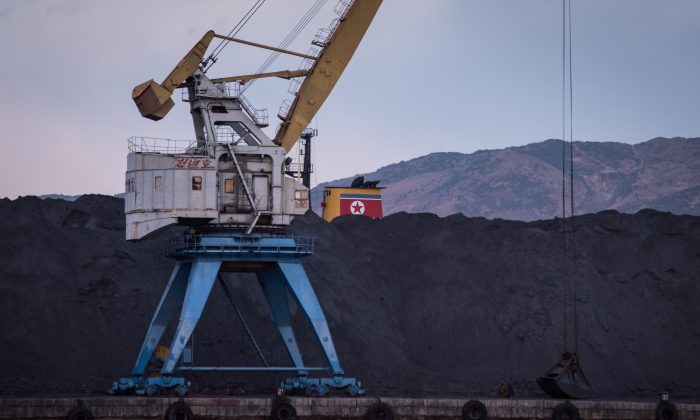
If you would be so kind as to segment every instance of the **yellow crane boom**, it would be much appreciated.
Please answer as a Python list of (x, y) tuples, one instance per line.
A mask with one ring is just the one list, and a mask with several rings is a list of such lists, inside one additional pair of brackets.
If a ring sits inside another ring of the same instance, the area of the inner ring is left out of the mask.
[(330, 38), (302, 84), (293, 102), (274, 139), (276, 143), (288, 151), (292, 148), (327, 98), (358, 47), (383, 0), (356, 0)]

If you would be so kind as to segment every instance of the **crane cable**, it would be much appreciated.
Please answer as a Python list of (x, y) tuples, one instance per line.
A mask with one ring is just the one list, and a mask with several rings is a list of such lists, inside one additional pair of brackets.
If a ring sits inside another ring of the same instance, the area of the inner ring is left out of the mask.
[[(293, 42), (308, 24), (316, 15), (328, 0), (316, 0), (303, 17), (299, 20), (295, 26), (279, 44), (277, 48), (286, 49)], [(272, 52), (254, 74), (259, 74), (265, 72), (276, 60), (281, 54), (280, 52)], [(241, 90), (241, 94), (253, 85), (256, 79), (251, 79)]]
[[(227, 35), (229, 37), (235, 37), (240, 31), (260, 8), (264, 4), (266, 0), (257, 0)], [(231, 40), (221, 40), (209, 56), (203, 61), (201, 65), (205, 72), (216, 62), (218, 56), (229, 43)]]
[[(567, 335), (568, 331), (567, 314), (567, 296), (572, 282), (573, 284), (573, 299), (572, 303), (574, 320), (574, 348), (578, 353), (578, 335), (577, 286), (575, 268), (576, 256), (574, 220), (574, 184), (573, 137), (573, 93), (571, 7), (571, 0), (563, 0), (562, 29), (562, 220), (564, 244), (563, 243), (565, 288), (564, 297), (564, 333), (563, 338), (565, 351), (567, 351)], [(566, 89), (567, 28), (568, 30), (568, 82), (569, 104), (569, 179), (570, 199), (569, 224), (568, 229), (571, 235), (567, 234), (566, 193)]]
[(572, 270), (573, 292), (574, 326), (575, 351), (578, 353), (578, 327), (577, 304), (577, 277), (575, 272), (576, 260), (576, 247), (574, 223), (575, 210), (574, 203), (574, 171), (573, 150), (574, 146), (573, 129), (573, 89), (572, 66), (572, 30), (571, 7), (571, 0), (569, 0), (569, 6), (568, 10), (569, 32), (569, 89), (570, 111), (570, 179), (570, 220), (571, 242)]
[(568, 351), (567, 344), (568, 327), (567, 318), (568, 307), (567, 303), (569, 282), (567, 242), (566, 207), (566, 131), (566, 34), (566, 0), (562, 0), (563, 4), (562, 15), (562, 191), (562, 230), (563, 234), (562, 253), (562, 270), (564, 278), (563, 311), (563, 323), (564, 327), (563, 336), (563, 352)]

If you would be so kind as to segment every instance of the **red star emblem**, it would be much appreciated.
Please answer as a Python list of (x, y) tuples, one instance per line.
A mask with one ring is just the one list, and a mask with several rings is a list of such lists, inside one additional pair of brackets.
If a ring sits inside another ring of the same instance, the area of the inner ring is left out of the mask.
[(363, 202), (358, 200), (352, 202), (350, 206), (351, 212), (352, 214), (356, 215), (360, 215), (364, 214), (365, 210), (365, 206)]

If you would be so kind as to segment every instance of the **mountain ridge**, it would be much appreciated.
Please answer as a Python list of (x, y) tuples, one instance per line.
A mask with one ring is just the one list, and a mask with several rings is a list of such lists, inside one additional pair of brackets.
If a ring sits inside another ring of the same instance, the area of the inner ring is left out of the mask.
[[(522, 146), (513, 146), (503, 149), (486, 149), (467, 154), (456, 152), (437, 152), (382, 167), (373, 172), (362, 174), (367, 180), (382, 180), (385, 215), (400, 211), (415, 212), (431, 212), (443, 216), (458, 213), (467, 215), (528, 221), (562, 216), (562, 150), (565, 159), (567, 194), (567, 213), (569, 213), (569, 161), (570, 145), (554, 138), (543, 141)], [(574, 142), (574, 209), (576, 214), (613, 210), (629, 213), (646, 208), (696, 215), (700, 213), (700, 138), (657, 138), (635, 144), (612, 142)], [(348, 186), (354, 177), (348, 177), (320, 184), (312, 190), (312, 208), (319, 214), (323, 186)]]

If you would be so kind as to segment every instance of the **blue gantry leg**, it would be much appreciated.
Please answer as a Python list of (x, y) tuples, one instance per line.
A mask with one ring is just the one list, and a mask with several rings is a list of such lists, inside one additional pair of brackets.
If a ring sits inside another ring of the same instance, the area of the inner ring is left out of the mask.
[(132, 371), (133, 376), (143, 376), (147, 366), (168, 324), (177, 310), (181, 306), (187, 287), (192, 264), (188, 263), (177, 262), (158, 306), (152, 319), (135, 365)]
[(161, 371), (162, 375), (170, 375), (172, 374), (181, 355), (202, 313), (211, 291), (213, 285), (217, 277), (221, 264), (221, 260), (205, 261), (207, 260), (196, 260), (192, 265), (186, 292), (182, 306), (182, 311), (178, 325), (166, 360)]
[(307, 395), (313, 394), (326, 395), (330, 388), (343, 389), (348, 394), (352, 396), (364, 394), (364, 390), (361, 383), (354, 378), (345, 377), (331, 336), (327, 320), (309, 279), (300, 260), (277, 260), (274, 275), (284, 280), (287, 288), (310, 323), (321, 346), (331, 369), (332, 377), (325, 377), (311, 378), (300, 375), (296, 378), (288, 378), (279, 386), (284, 390), (290, 392), (304, 390)]
[(279, 269), (285, 278), (289, 289), (314, 329), (317, 338), (323, 349), (333, 375), (343, 375), (344, 373), (339, 361), (326, 319), (317, 297), (300, 260), (290, 262), (278, 262)]
[[(304, 366), (303, 359), (291, 323), (287, 295), (287, 290), (285, 286), (285, 280), (280, 271), (276, 269), (277, 270), (257, 273), (257, 276), (268, 302), (273, 320), (285, 345), (288, 352), (295, 366), (300, 367)], [(298, 375), (306, 375), (307, 371), (299, 370)]]

